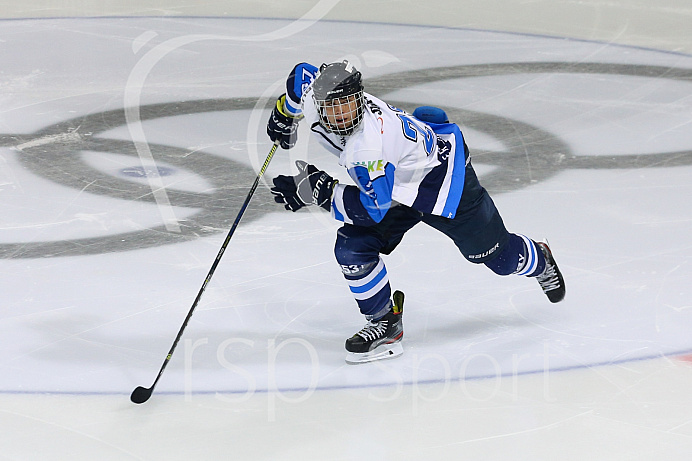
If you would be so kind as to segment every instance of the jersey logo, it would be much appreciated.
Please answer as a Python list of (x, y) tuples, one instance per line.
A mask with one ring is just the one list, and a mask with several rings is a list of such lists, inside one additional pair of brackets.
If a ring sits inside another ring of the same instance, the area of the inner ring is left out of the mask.
[(363, 167), (367, 169), (368, 173), (383, 172), (385, 163), (383, 159), (371, 161), (365, 161), (353, 162), (352, 165), (354, 167), (359, 166)]
[(438, 154), (437, 152), (438, 159), (441, 163), (445, 163), (447, 160), (451, 151), (451, 143), (447, 141), (437, 138)]

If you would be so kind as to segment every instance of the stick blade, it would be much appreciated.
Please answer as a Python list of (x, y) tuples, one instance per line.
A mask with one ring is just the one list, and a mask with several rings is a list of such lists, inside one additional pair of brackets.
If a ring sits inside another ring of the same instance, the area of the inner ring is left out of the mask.
[(149, 388), (145, 388), (140, 386), (135, 388), (131, 395), (131, 401), (136, 404), (141, 404), (147, 401), (150, 397), (152, 395), (153, 389)]

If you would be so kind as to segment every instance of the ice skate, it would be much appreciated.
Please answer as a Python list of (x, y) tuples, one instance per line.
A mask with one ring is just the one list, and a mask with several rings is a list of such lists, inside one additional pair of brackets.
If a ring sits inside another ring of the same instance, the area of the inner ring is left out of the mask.
[(564, 299), (566, 291), (564, 279), (552, 255), (552, 253), (547, 243), (541, 242), (534, 242), (538, 248), (542, 251), (546, 261), (544, 272), (536, 277), (543, 291), (551, 302), (554, 303), (560, 302)]
[(357, 333), (346, 341), (345, 347), (348, 352), (346, 359), (347, 363), (356, 364), (396, 357), (403, 353), (401, 342), (403, 335), (403, 310), (404, 294), (400, 291), (395, 291), (393, 295), (393, 302), (392, 309), (383, 317), (377, 321), (371, 320)]

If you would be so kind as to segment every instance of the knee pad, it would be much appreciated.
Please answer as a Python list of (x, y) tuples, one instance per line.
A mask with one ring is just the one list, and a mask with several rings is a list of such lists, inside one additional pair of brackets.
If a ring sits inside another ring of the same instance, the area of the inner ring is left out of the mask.
[(508, 242), (502, 250), (498, 253), (496, 257), (484, 263), (487, 267), (497, 274), (503, 276), (509, 275), (515, 273), (520, 266), (523, 256), (526, 252), (525, 244), (522, 238), (515, 234), (511, 234)]
[(345, 227), (338, 230), (334, 250), (335, 257), (338, 263), (342, 266), (360, 266), (378, 262), (379, 258), (379, 250), (380, 244), (376, 237), (372, 235), (350, 227)]

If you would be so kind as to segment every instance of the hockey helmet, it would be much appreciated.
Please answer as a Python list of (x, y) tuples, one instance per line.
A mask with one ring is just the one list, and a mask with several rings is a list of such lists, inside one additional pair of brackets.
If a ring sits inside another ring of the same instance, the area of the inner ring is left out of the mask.
[(326, 130), (339, 135), (350, 135), (361, 122), (364, 114), (364, 102), (362, 78), (361, 73), (347, 61), (322, 65), (313, 84), (313, 97), (320, 119), (320, 123)]

